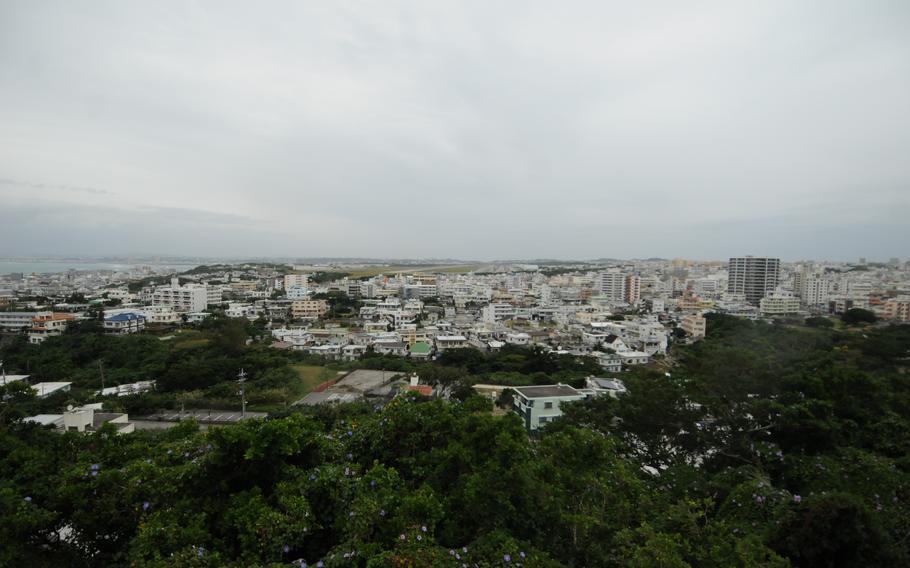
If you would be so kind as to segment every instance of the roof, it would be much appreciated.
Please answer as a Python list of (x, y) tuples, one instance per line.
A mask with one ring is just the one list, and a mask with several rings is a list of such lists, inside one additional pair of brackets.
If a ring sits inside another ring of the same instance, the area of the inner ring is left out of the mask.
[(32, 386), (33, 389), (38, 391), (39, 396), (47, 394), (69, 387), (72, 383), (70, 382), (41, 382), (33, 385)]
[(626, 390), (622, 382), (614, 379), (592, 378), (592, 380), (597, 386), (599, 388), (611, 390)]
[(63, 420), (63, 414), (40, 414), (22, 419), (27, 422), (34, 422), (43, 425), (53, 425), (58, 422)]
[(416, 392), (424, 396), (429, 396), (433, 394), (433, 390), (432, 386), (428, 385), (407, 385), (403, 390), (410, 392)]
[(111, 321), (115, 322), (130, 321), (141, 319), (145, 319), (145, 317), (141, 315), (135, 313), (129, 312), (131, 313), (124, 313), (111, 316), (105, 318), (105, 321)]
[(429, 344), (422, 342), (415, 342), (410, 348), (410, 353), (429, 353), (431, 348)]
[(538, 386), (514, 387), (514, 390), (518, 392), (526, 398), (549, 398), (560, 397), (579, 396), (580, 394), (577, 390), (570, 386), (566, 385), (540, 385)]

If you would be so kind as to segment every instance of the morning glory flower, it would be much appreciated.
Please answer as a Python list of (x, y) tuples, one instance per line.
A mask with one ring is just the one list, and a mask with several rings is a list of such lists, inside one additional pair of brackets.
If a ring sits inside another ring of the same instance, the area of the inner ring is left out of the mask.
[(376, 486), (376, 482), (375, 480), (371, 480), (370, 485), (371, 487), (375, 487)]
[(203, 547), (199, 547), (197, 551), (197, 556), (201, 558), (202, 557), (204, 556), (205, 550)]
[(421, 528), (422, 532), (426, 533), (427, 532), (427, 528), (426, 526), (422, 526)]
[(96, 471), (100, 468), (100, 465), (96, 463), (91, 465), (91, 470)]
[(288, 553), (290, 549), (288, 545), (284, 545), (283, 547), (283, 551), (286, 555)]
[(29, 496), (27, 496), (23, 499), (27, 502), (31, 502), (32, 500), (33, 499)]
[(450, 549), (449, 551), (449, 555), (452, 556), (454, 556), (456, 554), (454, 550), (455, 549)]
[(522, 551), (520, 552), (520, 556), (523, 560), (526, 556), (526, 555), (524, 551)]
[(379, 513), (383, 518), (386, 514), (386, 512), (383, 508), (382, 511), (381, 509)]
[(348, 436), (353, 436), (353, 432), (352, 430), (348, 430), (347, 433)]
[(508, 563), (511, 561), (511, 557), (508, 553), (503, 556), (503, 560), (507, 563)]
[(144, 511), (149, 509), (150, 505), (151, 504), (147, 501), (144, 501), (142, 505), (142, 507)]
[(321, 560), (317, 562), (316, 567), (319, 568), (323, 568), (324, 564)]
[(91, 475), (93, 476), (97, 476), (98, 475), (98, 471), (91, 471)]
[(316, 476), (313, 474), (312, 473), (309, 477), (310, 480), (313, 481), (316, 479)]
[(799, 503), (801, 502), (801, 496), (797, 494), (793, 496), (793, 498), (794, 502)]
[(422, 536), (421, 535), (417, 535), (417, 537), (416, 537), (418, 541), (421, 541), (422, 540)]
[(349, 452), (346, 456), (349, 460), (353, 458), (353, 454)]

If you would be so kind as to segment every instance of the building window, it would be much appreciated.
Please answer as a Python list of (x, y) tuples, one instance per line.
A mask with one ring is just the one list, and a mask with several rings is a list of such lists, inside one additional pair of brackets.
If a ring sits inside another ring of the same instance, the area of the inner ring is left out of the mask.
[(553, 407), (553, 402), (545, 402), (544, 407), (546, 409), (552, 409)]

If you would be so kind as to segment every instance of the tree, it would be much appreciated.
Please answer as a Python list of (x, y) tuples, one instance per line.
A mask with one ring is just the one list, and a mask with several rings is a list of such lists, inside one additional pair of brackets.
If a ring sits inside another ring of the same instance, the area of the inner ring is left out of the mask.
[(858, 308), (851, 308), (842, 315), (842, 321), (848, 325), (855, 325), (861, 323), (875, 323), (877, 320), (875, 313), (869, 310)]

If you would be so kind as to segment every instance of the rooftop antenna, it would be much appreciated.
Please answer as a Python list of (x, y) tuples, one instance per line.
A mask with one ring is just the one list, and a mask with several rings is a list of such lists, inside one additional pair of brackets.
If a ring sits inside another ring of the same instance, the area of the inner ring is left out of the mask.
[(241, 402), (242, 406), (241, 411), (241, 418), (245, 418), (245, 410), (246, 404), (245, 393), (245, 389), (244, 384), (246, 380), (246, 374), (242, 367), (238, 375), (238, 379), (237, 381), (240, 385), (240, 389), (239, 394), (241, 398)]

